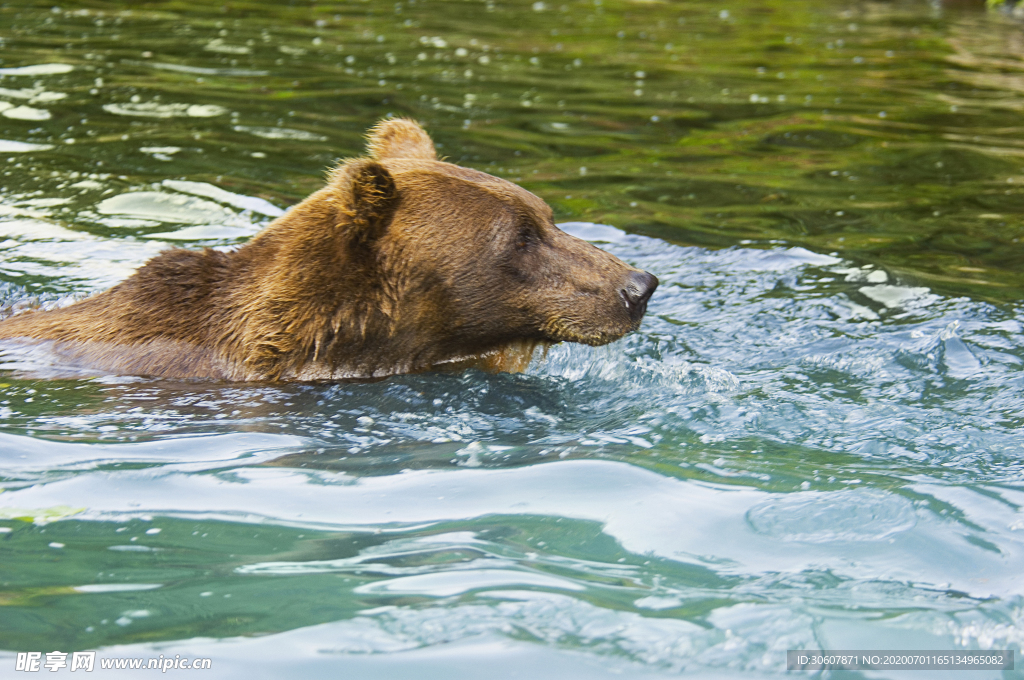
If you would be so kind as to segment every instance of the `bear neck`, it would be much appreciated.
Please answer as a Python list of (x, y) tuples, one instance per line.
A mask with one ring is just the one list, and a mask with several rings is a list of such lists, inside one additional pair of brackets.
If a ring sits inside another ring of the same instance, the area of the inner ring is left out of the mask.
[(380, 339), (391, 336), (390, 321), (373, 306), (373, 252), (362, 246), (352, 247), (347, 229), (351, 215), (328, 187), (299, 203), (232, 255), (231, 280), (224, 283), (229, 299), (221, 301), (233, 311), (233, 318), (224, 332), (232, 354), (241, 359), (246, 379), (293, 379), (312, 374), (350, 374), (359, 378), (366, 370), (375, 345), (380, 356)]
[(437, 340), (448, 332), (444, 328), (424, 328), (425, 319), (413, 314), (399, 314), (400, 302), (407, 303), (410, 296), (421, 298), (431, 293), (409, 288), (439, 290), (421, 281), (413, 284), (405, 272), (397, 275), (372, 245), (365, 245), (352, 237), (351, 213), (329, 186), (300, 203), (232, 255), (231, 276), (242, 283), (226, 302), (236, 316), (225, 331), (235, 343), (233, 354), (242, 354), (246, 379), (320, 379), (369, 378), (425, 370), (464, 354)]

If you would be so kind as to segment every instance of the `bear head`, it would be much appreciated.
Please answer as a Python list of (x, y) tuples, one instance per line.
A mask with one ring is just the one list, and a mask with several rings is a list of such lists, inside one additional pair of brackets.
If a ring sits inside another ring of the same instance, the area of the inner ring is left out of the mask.
[[(373, 376), (466, 365), (495, 370), (523, 370), (536, 346), (566, 341), (595, 345), (607, 344), (638, 328), (658, 281), (653, 275), (630, 266), (610, 254), (555, 227), (551, 208), (537, 196), (506, 180), (439, 160), (432, 140), (416, 122), (394, 118), (380, 123), (368, 134), (368, 156), (342, 162), (332, 172), (327, 186), (291, 211), (299, 224), (335, 222), (337, 237), (326, 242), (305, 240), (309, 248), (335, 251), (326, 266), (333, 269), (302, 285), (315, 288), (321, 297), (337, 297), (340, 311), (324, 310), (335, 316), (327, 335), (310, 341), (330, 349), (314, 351), (336, 372)], [(282, 266), (315, 270), (317, 256), (304, 252), (283, 259)]]

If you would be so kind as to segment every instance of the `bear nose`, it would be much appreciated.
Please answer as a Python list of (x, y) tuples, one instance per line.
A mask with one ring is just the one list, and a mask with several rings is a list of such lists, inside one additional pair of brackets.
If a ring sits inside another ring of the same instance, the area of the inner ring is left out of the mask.
[(642, 271), (629, 273), (626, 285), (620, 292), (632, 320), (637, 322), (642, 318), (646, 311), (648, 301), (658, 285), (658, 279), (650, 273)]

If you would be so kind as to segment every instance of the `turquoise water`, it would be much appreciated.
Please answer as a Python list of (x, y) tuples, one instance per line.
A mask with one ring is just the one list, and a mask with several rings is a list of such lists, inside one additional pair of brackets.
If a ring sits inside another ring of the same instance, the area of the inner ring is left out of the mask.
[[(30, 352), (6, 351), (0, 380), (0, 676), (14, 675), (16, 652), (97, 650), (99, 658), (210, 657), (205, 677), (716, 677), (783, 677), (788, 649), (1014, 649), (1018, 670), (928, 673), (928, 677), (1019, 678), (1024, 629), (1024, 489), (1019, 183), (1020, 26), (1012, 16), (923, 3), (847, 5), (651, 3), (423, 3), (276, 5), (240, 2), (218, 7), (6, 4), (0, 19), (0, 282), (5, 310), (60, 304), (117, 282), (162, 248), (237, 245), (315, 187), (334, 158), (359, 154), (362, 131), (388, 112), (421, 118), (452, 160), (519, 181), (554, 204), (563, 228), (660, 277), (641, 331), (605, 348), (557, 345), (525, 374), (408, 375), (370, 384), (236, 384), (67, 373)], [(923, 677), (919, 671), (847, 673), (851, 677)]]

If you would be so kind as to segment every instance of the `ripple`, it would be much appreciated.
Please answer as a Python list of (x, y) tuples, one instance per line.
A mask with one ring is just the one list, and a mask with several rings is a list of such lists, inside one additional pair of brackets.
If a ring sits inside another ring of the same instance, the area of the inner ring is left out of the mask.
[(472, 591), (527, 586), (564, 590), (583, 591), (583, 586), (568, 580), (540, 574), (504, 569), (475, 569), (404, 577), (379, 581), (355, 588), (353, 592), (368, 595), (399, 595), (418, 594), (433, 597), (447, 597)]
[(122, 216), (142, 220), (203, 225), (224, 225), (243, 229), (248, 234), (254, 233), (256, 227), (233, 212), (215, 203), (187, 195), (148, 191), (126, 193), (106, 199), (97, 204), (96, 209), (100, 214)]
[(245, 132), (262, 138), (269, 139), (304, 141), (327, 141), (327, 137), (307, 131), (295, 129), (278, 127), (265, 127), (236, 125), (233, 129), (240, 132)]
[(244, 45), (234, 45), (227, 43), (222, 39), (218, 38), (210, 41), (204, 45), (204, 50), (218, 53), (238, 55), (247, 54), (251, 53), (251, 48)]
[(2, 109), (2, 116), (12, 119), (30, 121), (39, 121), (48, 120), (52, 117), (49, 111), (22, 105), (10, 108)]
[(180, 64), (176, 64), (156, 62), (130, 62), (134, 65), (144, 65), (159, 70), (169, 71), (199, 75), (212, 75), (229, 76), (252, 77), (269, 75), (269, 71), (259, 70), (228, 68), (218, 68), (198, 67)]
[(103, 593), (133, 592), (153, 590), (163, 587), (163, 584), (143, 583), (110, 583), (106, 584), (93, 584), (74, 586), (73, 589), (77, 592), (90, 594)]
[(0, 68), (0, 75), (5, 76), (32, 76), (55, 75), (68, 73), (74, 70), (74, 66), (68, 64), (56, 63), (49, 63), (45, 64), (41, 64), (18, 67), (14, 67)]
[(22, 153), (36, 151), (45, 151), (55, 148), (51, 144), (39, 144), (0, 139), (0, 153)]
[(877, 285), (873, 286), (861, 287), (859, 291), (871, 299), (884, 305), (888, 308), (896, 308), (913, 306), (918, 307), (925, 306), (940, 299), (936, 296), (930, 294), (930, 289), (923, 287), (912, 287), (889, 285)]
[(276, 217), (285, 214), (283, 210), (263, 199), (234, 193), (204, 182), (177, 180), (163, 180), (162, 185), (180, 192), (206, 197), (225, 204), (244, 210), (252, 211), (265, 216)]
[(844, 541), (878, 541), (913, 528), (916, 523), (914, 508), (909, 501), (893, 494), (874, 489), (857, 489), (848, 491), (826, 492), (808, 492), (787, 495), (759, 504), (748, 511), (747, 520), (757, 533), (786, 541), (821, 543)]
[(107, 104), (103, 106), (104, 110), (118, 115), (157, 118), (191, 117), (202, 118), (215, 117), (228, 113), (226, 108), (216, 105), (204, 105), (180, 103), (173, 103), (163, 104), (155, 102), (143, 102), (139, 103)]

